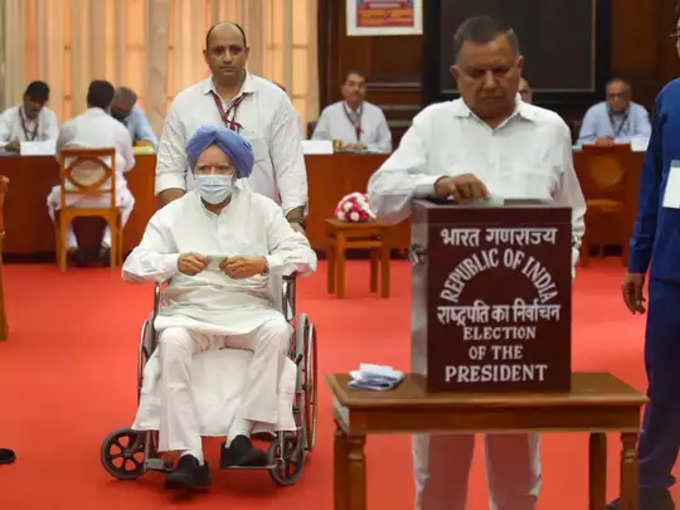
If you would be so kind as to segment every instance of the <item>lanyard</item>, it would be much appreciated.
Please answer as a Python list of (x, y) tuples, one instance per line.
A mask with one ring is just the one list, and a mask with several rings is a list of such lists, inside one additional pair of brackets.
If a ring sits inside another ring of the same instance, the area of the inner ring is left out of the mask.
[(609, 113), (609, 117), (610, 123), (612, 130), (615, 134), (614, 133), (614, 138), (618, 138), (622, 131), (624, 126), (628, 123), (629, 111), (629, 109), (626, 113), (618, 127), (618, 129), (614, 130), (614, 120), (611, 111), (607, 113)]
[[(232, 102), (230, 106), (225, 110), (222, 100), (212, 89), (210, 92), (214, 100), (221, 117), (226, 127), (231, 130), (239, 133), (243, 126), (235, 120), (238, 109), (241, 103), (250, 93), (244, 92)], [(231, 114), (231, 119), (229, 118)]]
[(361, 127), (361, 118), (363, 111), (363, 102), (359, 108), (358, 114), (356, 114), (356, 120), (352, 120), (351, 116), (344, 103), (343, 104), (343, 110), (349, 122), (353, 125), (357, 142), (359, 142), (361, 133), (362, 132)]
[(39, 118), (36, 122), (35, 128), (31, 131), (27, 130), (27, 129), (23, 113), (23, 108), (19, 107), (19, 111), (22, 129), (24, 133), (25, 141), (31, 141), (35, 140), (38, 132), (39, 126)]

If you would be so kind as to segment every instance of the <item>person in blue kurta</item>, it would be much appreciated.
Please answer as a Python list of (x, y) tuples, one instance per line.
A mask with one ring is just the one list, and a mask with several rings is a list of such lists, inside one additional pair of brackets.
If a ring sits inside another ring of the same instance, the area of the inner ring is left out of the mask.
[[(676, 482), (671, 472), (677, 458), (680, 445), (680, 198), (680, 79), (676, 79), (665, 86), (656, 99), (650, 140), (642, 172), (637, 216), (631, 241), (628, 271), (622, 287), (624, 301), (632, 313), (645, 313), (643, 287), (646, 273), (649, 265), (649, 297), (645, 344), (645, 362), (648, 379), (648, 396), (651, 402), (646, 406), (638, 454), (640, 493), (640, 510), (675, 509), (668, 488)], [(619, 509), (618, 500), (607, 505), (608, 510)], [(680, 50), (678, 39), (680, 32), (680, 22), (675, 35), (676, 47)]]

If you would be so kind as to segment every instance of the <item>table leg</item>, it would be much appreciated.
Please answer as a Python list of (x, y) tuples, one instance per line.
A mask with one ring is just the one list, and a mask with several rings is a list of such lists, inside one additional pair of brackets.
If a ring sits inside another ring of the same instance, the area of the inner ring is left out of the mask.
[(606, 498), (606, 454), (607, 450), (606, 435), (603, 433), (593, 433), (590, 435), (589, 448), (589, 510), (605, 510)]
[(333, 244), (329, 244), (326, 251), (328, 267), (327, 268), (327, 289), (328, 293), (335, 293), (335, 280), (336, 276), (335, 272), (336, 246)]
[(348, 494), (349, 490), (348, 479), (348, 455), (349, 447), (346, 434), (342, 430), (336, 423), (334, 446), (334, 510), (347, 510), (348, 506)]
[(350, 436), (348, 441), (349, 443), (349, 448), (347, 456), (347, 460), (348, 504), (348, 510), (366, 510), (366, 473), (364, 449), (365, 441), (365, 436)]
[(638, 435), (635, 433), (623, 433), (621, 436), (622, 443), (621, 462), (621, 480), (620, 484), (621, 488), (621, 496), (620, 494), (621, 503), (620, 510), (638, 510), (638, 487), (639, 483), (638, 478), (638, 473), (637, 452), (636, 447)]
[(378, 259), (379, 253), (378, 249), (371, 249), (370, 252), (370, 292), (377, 292), (378, 282)]
[(346, 249), (345, 242), (345, 235), (341, 232), (337, 232), (337, 276), (336, 280), (337, 284), (337, 298), (343, 298), (345, 294), (345, 253)]
[(390, 273), (389, 269), (390, 255), (390, 249), (388, 244), (386, 243), (385, 238), (387, 236), (383, 236), (383, 245), (381, 249), (381, 297), (388, 298), (390, 293)]

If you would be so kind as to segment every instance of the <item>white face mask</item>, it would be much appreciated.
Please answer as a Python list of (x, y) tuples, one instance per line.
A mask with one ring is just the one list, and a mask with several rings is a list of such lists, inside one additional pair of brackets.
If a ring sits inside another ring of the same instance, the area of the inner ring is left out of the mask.
[(233, 188), (233, 176), (210, 174), (195, 174), (194, 178), (197, 188), (199, 194), (204, 201), (210, 204), (221, 204), (231, 196)]

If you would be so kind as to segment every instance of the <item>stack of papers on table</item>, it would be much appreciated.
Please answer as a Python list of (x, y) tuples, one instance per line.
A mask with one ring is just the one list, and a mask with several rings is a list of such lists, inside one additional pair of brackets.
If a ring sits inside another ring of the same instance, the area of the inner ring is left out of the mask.
[(358, 370), (350, 371), (351, 380), (349, 383), (350, 388), (377, 390), (383, 391), (392, 389), (398, 385), (404, 378), (404, 372), (394, 369), (390, 366), (362, 363)]

